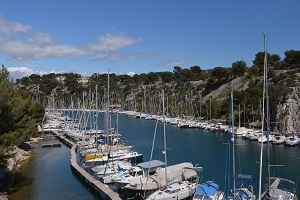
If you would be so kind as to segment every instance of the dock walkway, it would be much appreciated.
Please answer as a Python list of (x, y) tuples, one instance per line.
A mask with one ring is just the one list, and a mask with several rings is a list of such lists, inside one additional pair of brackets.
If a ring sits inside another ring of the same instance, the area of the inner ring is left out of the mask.
[(93, 188), (96, 193), (100, 195), (101, 199), (114, 200), (121, 200), (121, 199), (117, 193), (113, 191), (103, 183), (96, 179), (82, 168), (78, 165), (76, 157), (76, 144), (72, 141), (61, 135), (55, 130), (51, 132), (56, 136), (65, 144), (69, 147), (71, 148), (70, 162), (73, 173), (75, 172), (82, 180), (92, 188)]

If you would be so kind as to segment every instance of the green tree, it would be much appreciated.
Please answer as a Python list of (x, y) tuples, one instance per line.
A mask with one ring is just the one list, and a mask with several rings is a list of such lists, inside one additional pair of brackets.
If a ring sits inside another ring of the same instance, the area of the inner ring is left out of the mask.
[(258, 76), (259, 74), (259, 70), (258, 66), (254, 65), (250, 67), (250, 69), (249, 67), (247, 71), (249, 75), (249, 77)]
[(279, 64), (281, 59), (279, 55), (277, 54), (273, 54), (271, 55), (270, 56), (269, 65), (274, 66), (280, 65)]
[(247, 70), (247, 65), (245, 61), (239, 60), (241, 61), (237, 61), (233, 63), (232, 64), (232, 71), (233, 75), (238, 76), (243, 76), (244, 74)]
[(175, 78), (180, 78), (181, 72), (182, 72), (182, 68), (178, 66), (175, 66), (173, 72), (175, 76)]
[(183, 82), (185, 82), (193, 80), (194, 74), (190, 71), (192, 70), (187, 69), (183, 69), (181, 72), (180, 80)]
[(12, 83), (7, 79), (2, 79), (0, 82), (0, 146), (0, 167), (5, 167), (7, 164), (7, 160), (10, 156), (7, 153), (9, 148), (13, 145), (17, 145), (24, 141), (28, 140), (31, 134), (35, 132), (35, 123), (41, 122), (44, 114), (45, 108), (41, 105), (37, 103), (31, 103), (31, 97), (28, 91), (18, 88)]
[[(259, 70), (259, 71), (261, 74), (264, 70), (264, 61), (265, 53), (263, 52), (258, 52), (255, 56), (255, 60), (253, 60), (253, 64), (257, 66)], [(267, 53), (267, 62), (268, 66), (278, 66), (280, 63), (280, 59), (281, 59), (279, 55), (275, 54), (270, 55), (272, 54)]]
[(290, 50), (289, 51), (285, 51), (285, 56), (284, 63), (285, 67), (290, 69), (299, 68), (300, 66), (300, 51)]
[(149, 82), (153, 84), (154, 83), (159, 80), (159, 75), (158, 77), (157, 73), (153, 72), (151, 72), (147, 74), (147, 78)]
[(193, 66), (189, 68), (191, 69), (190, 70), (194, 75), (194, 76), (198, 81), (201, 77), (202, 73), (202, 69), (198, 66)]
[(226, 68), (222, 67), (216, 67), (211, 71), (211, 75), (212, 77), (210, 78), (216, 80), (214, 81), (218, 83), (222, 83), (224, 82), (230, 78), (230, 70)]
[(161, 74), (161, 78), (163, 83), (168, 83), (174, 81), (175, 77), (175, 75), (171, 72), (162, 72)]
[(33, 84), (39, 84), (41, 80), (41, 76), (36, 74), (31, 74), (29, 77), (29, 78)]
[(4, 79), (8, 79), (10, 74), (6, 67), (2, 64), (1, 68), (0, 69), (0, 80)]
[(265, 53), (263, 52), (259, 52), (255, 55), (255, 59), (253, 60), (253, 64), (258, 67), (258, 71), (261, 72), (263, 72), (264, 68), (264, 61)]

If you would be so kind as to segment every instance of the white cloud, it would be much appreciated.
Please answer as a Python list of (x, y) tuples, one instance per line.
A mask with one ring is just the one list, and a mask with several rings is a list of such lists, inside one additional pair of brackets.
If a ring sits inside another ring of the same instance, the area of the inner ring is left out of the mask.
[(62, 73), (70, 73), (67, 71), (54, 71), (52, 70), (47, 72), (43, 71), (39, 71), (31, 69), (27, 67), (9, 67), (11, 68), (7, 68), (10, 74), (10, 78), (11, 76), (14, 80), (24, 78), (22, 77), (27, 77), (31, 75), (32, 74), (36, 74), (41, 76), (45, 74), (53, 73), (57, 74)]
[(4, 39), (0, 40), (0, 52), (7, 54), (13, 61), (23, 61), (36, 59), (41, 58), (51, 58), (72, 57), (82, 56), (88, 54), (87, 52), (75, 47), (70, 46), (62, 44), (56, 44), (48, 33), (37, 33), (32, 37), (25, 40), (10, 40)]
[(126, 37), (121, 34), (115, 35), (107, 34), (104, 36), (102, 36), (98, 38), (99, 42), (94, 44), (89, 44), (87, 47), (88, 50), (104, 52), (116, 51), (120, 49), (142, 41), (142, 39), (140, 38), (136, 38)]
[(30, 26), (21, 24), (22, 23), (14, 22), (10, 22), (6, 20), (0, 15), (0, 33), (2, 33), (9, 36), (15, 35), (22, 34), (29, 32), (32, 28)]
[(133, 72), (128, 72), (127, 75), (131, 76), (131, 77), (135, 75), (137, 73)]
[[(10, 78), (11, 76), (14, 80), (23, 78), (24, 77), (28, 77), (32, 74), (37, 74), (41, 76), (45, 74), (53, 73), (57, 74), (68, 73), (75, 73), (80, 74), (84, 77), (89, 77), (93, 75), (95, 73), (103, 74), (107, 74), (108, 73), (104, 71), (102, 72), (85, 72), (59, 71), (48, 71), (50, 72), (38, 71), (34, 70), (27, 67), (9, 67), (11, 68), (7, 68), (10, 73)], [(128, 72), (126, 74), (132, 77), (133, 76), (137, 73), (133, 72)], [(125, 73), (114, 72), (110, 72), (118, 75), (125, 74)]]
[(172, 61), (168, 61), (164, 63), (163, 64), (163, 65), (172, 67), (177, 66), (179, 66), (185, 63), (185, 61), (183, 60), (174, 60)]
[[(25, 34), (22, 40), (10, 36), (28, 33), (31, 29), (31, 27), (17, 22), (9, 22), (0, 16), (0, 54), (6, 54), (11, 61), (29, 61), (44, 58), (75, 58), (85, 56), (99, 57), (110, 60), (134, 58), (135, 57), (148, 56), (142, 54), (118, 55), (117, 51), (121, 49), (142, 41), (142, 38), (134, 38), (125, 36), (122, 34), (108, 34), (99, 37), (97, 42), (93, 44), (89, 44), (78, 47), (56, 42), (49, 33), (39, 32), (28, 38)], [(1, 33), (5, 35), (10, 37), (1, 37)]]
[(32, 74), (37, 74), (42, 75), (46, 73), (40, 71), (36, 71), (32, 69), (30, 69), (26, 67), (11, 67), (6, 69), (10, 72), (10, 77), (12, 77), (14, 79), (20, 79), (24, 77), (29, 76)]
[(157, 56), (160, 54), (155, 54), (139, 53), (125, 54), (111, 53), (109, 54), (105, 54), (97, 55), (99, 56), (95, 59), (94, 59), (95, 61), (112, 60), (131, 59), (140, 59), (146, 57), (150, 57)]

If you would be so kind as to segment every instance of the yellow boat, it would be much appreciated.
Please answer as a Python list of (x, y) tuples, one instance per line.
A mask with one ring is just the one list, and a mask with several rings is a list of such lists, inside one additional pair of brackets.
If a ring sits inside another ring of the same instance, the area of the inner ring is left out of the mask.
[(103, 156), (107, 156), (107, 154), (104, 154), (100, 153), (98, 154), (90, 154), (85, 156), (85, 161), (92, 160), (90, 159), (102, 158)]
[(115, 149), (125, 146), (123, 145), (113, 145), (115, 146), (105, 144), (104, 147), (106, 149)]

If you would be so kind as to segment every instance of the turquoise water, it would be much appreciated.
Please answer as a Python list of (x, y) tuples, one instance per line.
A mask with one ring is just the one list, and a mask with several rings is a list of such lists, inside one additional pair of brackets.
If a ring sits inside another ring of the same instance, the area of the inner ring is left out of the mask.
[[(69, 161), (70, 151), (64, 144), (61, 148), (41, 148), (41, 144), (38, 144), (34, 150), (34, 158), (25, 165), (22, 171), (26, 172), (23, 176), (23, 182), (16, 190), (11, 199), (36, 199), (40, 200), (47, 199), (98, 199), (72, 174)], [(199, 173), (202, 181), (213, 180), (219, 184), (221, 189), (225, 190), (227, 151), (227, 133), (214, 133), (199, 129), (183, 129), (166, 124), (167, 142), (168, 151), (167, 149), (168, 164), (170, 165), (182, 162), (191, 162), (203, 167), (203, 172)], [(145, 162), (149, 160), (155, 130), (156, 122), (125, 115), (118, 115), (119, 126), (118, 127), (119, 131), (128, 141), (128, 145), (133, 145), (135, 150), (143, 153)], [(280, 164), (284, 167), (271, 167), (271, 176), (282, 177), (293, 181), (299, 184), (300, 170), (300, 146), (290, 147), (282, 145), (271, 145), (271, 164)], [(236, 169), (237, 173), (251, 174), (253, 178), (254, 188), (257, 195), (258, 191), (260, 145), (257, 141), (250, 141), (237, 138), (235, 147), (237, 151), (236, 156)], [(153, 159), (163, 160), (162, 148), (163, 146), (163, 125), (159, 122), (157, 125), (155, 146), (153, 155)], [(104, 124), (103, 115), (99, 116), (99, 127), (103, 128)], [(266, 184), (266, 161), (264, 161), (264, 173), (263, 184)], [(111, 119), (112, 123), (115, 128), (116, 121), (116, 114), (112, 114)], [(264, 145), (264, 151), (266, 154), (266, 145)], [(299, 192), (298, 188), (298, 196), (300, 196)]]

